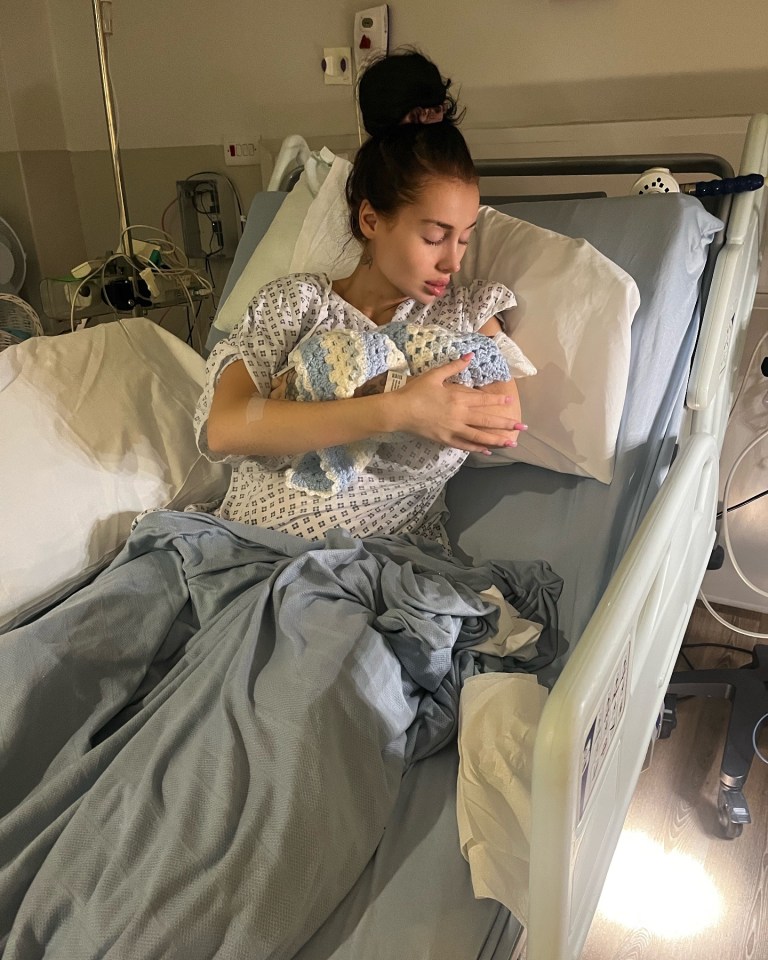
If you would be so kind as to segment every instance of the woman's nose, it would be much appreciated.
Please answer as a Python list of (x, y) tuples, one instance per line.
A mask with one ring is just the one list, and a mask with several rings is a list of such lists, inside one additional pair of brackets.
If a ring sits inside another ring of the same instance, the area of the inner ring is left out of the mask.
[(456, 246), (443, 249), (443, 255), (439, 264), (440, 269), (447, 273), (453, 273), (457, 272), (460, 266), (463, 253), (465, 248)]

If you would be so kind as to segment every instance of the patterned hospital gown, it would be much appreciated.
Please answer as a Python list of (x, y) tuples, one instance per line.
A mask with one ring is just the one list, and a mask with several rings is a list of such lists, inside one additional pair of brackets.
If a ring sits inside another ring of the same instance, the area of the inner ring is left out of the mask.
[[(340, 527), (357, 536), (406, 532), (432, 533), (424, 519), (448, 479), (459, 469), (467, 453), (414, 435), (397, 434), (380, 443), (370, 463), (348, 487), (333, 497), (320, 497), (286, 486), (286, 473), (293, 457), (217, 456), (209, 450), (206, 438), (206, 425), (215, 386), (223, 370), (233, 361), (243, 360), (262, 398), (269, 396), (272, 377), (285, 366), (290, 351), (307, 333), (342, 327), (358, 330), (376, 329), (372, 321), (336, 294), (326, 276), (298, 274), (276, 280), (264, 286), (250, 303), (243, 321), (227, 339), (217, 343), (207, 362), (206, 385), (195, 414), (195, 427), (199, 448), (206, 458), (231, 462), (233, 468), (229, 489), (218, 511), (220, 517), (279, 530), (312, 540), (321, 539), (327, 530)], [(495, 314), (515, 304), (514, 294), (501, 284), (476, 281), (467, 288), (448, 288), (444, 296), (427, 307), (409, 299), (398, 306), (393, 319), (435, 324), (464, 333), (478, 330)]]

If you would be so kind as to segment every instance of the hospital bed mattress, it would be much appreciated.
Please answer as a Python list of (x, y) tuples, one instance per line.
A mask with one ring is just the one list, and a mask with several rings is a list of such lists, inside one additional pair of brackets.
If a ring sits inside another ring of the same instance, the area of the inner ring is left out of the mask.
[[(673, 455), (698, 323), (699, 274), (702, 252), (717, 224), (696, 199), (682, 195), (516, 203), (499, 209), (558, 233), (585, 239), (635, 278), (642, 302), (633, 322), (630, 378), (618, 440), (614, 478), (610, 485), (517, 463), (480, 469), (464, 467), (449, 485), (445, 499), (451, 514), (447, 527), (456, 552), (479, 560), (492, 557), (545, 558), (565, 581), (559, 616), (566, 639), (573, 645), (588, 621), (616, 565), (665, 476)], [(473, 898), (468, 866), (460, 853), (456, 815), (457, 748), (453, 745), (414, 766), (404, 777), (398, 802), (378, 851), (348, 896), (297, 955), (296, 960), (394, 960), (405, 956), (412, 960), (509, 960), (520, 938), (521, 926), (498, 902)], [(254, 203), (228, 284), (229, 290), (277, 210), (276, 194)]]
[(404, 777), (392, 819), (372, 860), (349, 894), (311, 940), (299, 952), (293, 960), (492, 960), (508, 960), (519, 937), (521, 926), (496, 900), (474, 900), (468, 867), (459, 850), (456, 820), (456, 788), (459, 755), (455, 748), (445, 748), (436, 755), (413, 765)]

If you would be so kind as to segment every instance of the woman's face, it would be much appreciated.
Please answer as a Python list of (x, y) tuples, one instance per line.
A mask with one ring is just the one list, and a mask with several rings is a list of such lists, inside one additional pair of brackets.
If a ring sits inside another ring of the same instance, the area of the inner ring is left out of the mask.
[(450, 179), (434, 179), (426, 182), (414, 203), (402, 207), (391, 217), (381, 217), (368, 205), (361, 206), (361, 226), (368, 240), (373, 269), (381, 275), (382, 282), (390, 284), (394, 296), (412, 298), (423, 304), (429, 304), (444, 294), (452, 274), (458, 270), (476, 221), (479, 207), (479, 191), (477, 185)]

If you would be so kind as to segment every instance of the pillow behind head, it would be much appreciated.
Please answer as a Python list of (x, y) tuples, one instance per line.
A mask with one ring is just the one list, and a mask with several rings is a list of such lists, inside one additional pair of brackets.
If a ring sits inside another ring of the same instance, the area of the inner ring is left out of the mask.
[[(228, 335), (241, 322), (249, 304), (261, 287), (280, 277), (295, 273), (325, 273), (333, 280), (353, 273), (362, 249), (349, 230), (349, 218), (345, 195), (345, 183), (352, 164), (324, 148), (318, 154), (314, 154), (295, 186), (286, 196), (265, 232), (253, 249), (231, 289), (220, 305), (206, 346), (209, 351), (223, 335)], [(250, 222), (251, 213), (241, 244), (245, 244), (257, 230), (259, 224)], [(260, 212), (255, 201), (250, 211), (257, 217)]]
[(515, 218), (488, 207), (481, 207), (476, 228), (454, 283), (464, 285), (477, 278), (504, 283), (514, 291), (518, 304), (501, 315), (506, 330), (538, 370), (538, 375), (518, 381), (523, 419), (530, 429), (519, 436), (517, 447), (493, 451), (491, 456), (469, 456), (468, 464), (483, 467), (518, 461), (609, 483), (612, 477), (617, 435), (625, 398), (629, 370), (631, 323), (641, 301), (634, 279), (583, 239), (572, 239)]

